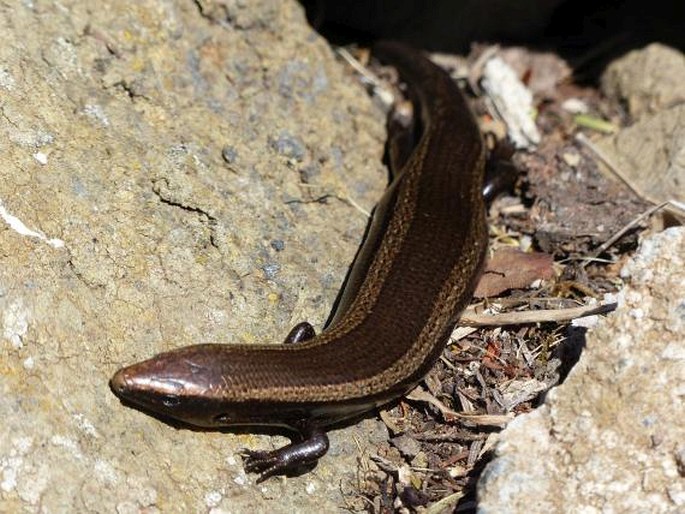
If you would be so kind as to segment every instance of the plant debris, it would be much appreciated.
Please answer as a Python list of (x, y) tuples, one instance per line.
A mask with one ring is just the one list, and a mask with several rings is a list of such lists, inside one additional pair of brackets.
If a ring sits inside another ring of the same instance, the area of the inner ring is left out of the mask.
[[(617, 273), (626, 255), (635, 248), (646, 203), (622, 184), (609, 181), (598, 171), (596, 156), (573, 136), (596, 127), (580, 121), (567, 107), (575, 104), (602, 116), (585, 115), (585, 119), (618, 120), (617, 108), (602, 99), (596, 91), (568, 83), (568, 74), (559, 73), (555, 90), (549, 82), (536, 100), (536, 125), (541, 134), (539, 145), (515, 152), (512, 161), (522, 173), (514, 196), (498, 198), (490, 208), (491, 255), (475, 296), (481, 301), (466, 312), (437, 365), (419, 386), (393, 407), (380, 413), (392, 436), (388, 445), (371, 458), (378, 468), (367, 467), (360, 482), (360, 491), (374, 511), (415, 511), (419, 508), (439, 512), (448, 507), (458, 512), (469, 512), (475, 508), (475, 484), (489, 458), (498, 430), (519, 414), (532, 411), (550, 388), (558, 384), (576, 361), (583, 344), (583, 328), (572, 323), (576, 317), (605, 314), (615, 307), (612, 297), (621, 283)], [(469, 60), (482, 71), (493, 56), (520, 59), (512, 68), (528, 67), (522, 78), (537, 76), (535, 54), (522, 50), (514, 52), (489, 47), (476, 49)], [(504, 135), (496, 113), (488, 111), (489, 102), (481, 97), (475, 101), (481, 125), (495, 141)], [(473, 93), (480, 82), (474, 68), (466, 73), (460, 63), (460, 76), (466, 76)], [(539, 61), (549, 68), (552, 57), (547, 54)], [(555, 69), (567, 70), (559, 58)], [(443, 64), (451, 62), (446, 56), (440, 56)]]

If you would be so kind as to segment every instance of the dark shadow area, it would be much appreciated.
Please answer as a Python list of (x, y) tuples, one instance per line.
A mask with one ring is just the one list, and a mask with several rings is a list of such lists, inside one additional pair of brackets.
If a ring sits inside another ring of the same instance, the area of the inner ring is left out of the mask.
[(600, 1), (586, 0), (572, 1), (568, 0), (561, 4), (552, 17), (541, 42), (548, 44), (571, 63), (576, 72), (577, 78), (581, 80), (594, 81), (609, 62), (631, 50), (638, 49), (654, 42), (659, 42), (685, 51), (685, 2), (662, 0), (647, 2), (636, 0), (608, 0)]
[(685, 2), (670, 0), (643, 1), (637, 0), (524, 0), (513, 2), (502, 0), (437, 0), (429, 3), (416, 0), (301, 0), (311, 25), (333, 44), (359, 44), (367, 46), (376, 39), (397, 39), (426, 50), (460, 53), (466, 53), (473, 42), (515, 44), (557, 52), (571, 64), (580, 80), (594, 82), (608, 62), (629, 51), (653, 42), (660, 42), (685, 51)]
[[(187, 430), (193, 432), (216, 432), (239, 435), (256, 434), (272, 436), (283, 436), (289, 438), (291, 442), (301, 442), (304, 438), (298, 431), (284, 426), (244, 424), (219, 427), (203, 427), (194, 425), (154, 411), (122, 397), (112, 390), (124, 407), (136, 410), (143, 414), (153, 418), (177, 430)], [(326, 425), (326, 432), (336, 429), (356, 424), (366, 418), (378, 416), (377, 408), (366, 412)], [(284, 476), (293, 477), (305, 474), (315, 469), (318, 461), (298, 466), (283, 473)], [(392, 409), (401, 400), (396, 399), (383, 407)], [(275, 448), (256, 448), (248, 450), (263, 451), (269, 451)], [(253, 473), (254, 477), (260, 473)]]
[(563, 344), (559, 345), (553, 352), (553, 357), (559, 358), (561, 364), (559, 368), (559, 383), (563, 383), (571, 370), (577, 363), (587, 343), (586, 338), (587, 328), (574, 326), (571, 325), (566, 328), (566, 338)]

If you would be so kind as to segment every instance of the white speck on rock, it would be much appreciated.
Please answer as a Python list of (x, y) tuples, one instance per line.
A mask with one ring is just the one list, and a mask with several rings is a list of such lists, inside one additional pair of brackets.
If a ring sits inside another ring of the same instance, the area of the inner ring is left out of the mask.
[(46, 165), (48, 161), (48, 157), (46, 153), (42, 152), (37, 152), (33, 154), (34, 159), (42, 165)]
[(27, 332), (28, 328), (28, 314), (21, 299), (17, 299), (12, 302), (4, 309), (3, 316), (3, 337), (12, 344), (12, 347), (17, 350), (23, 347), (23, 338)]
[(32, 448), (33, 444), (33, 439), (30, 437), (21, 437), (15, 438), (12, 442), (15, 449), (18, 454), (24, 455)]
[(309, 495), (315, 494), (318, 489), (317, 484), (311, 481), (309, 481), (306, 485), (306, 490), (307, 494), (311, 494)]
[(18, 495), (24, 502), (34, 505), (39, 503), (43, 494), (46, 489), (51, 473), (49, 466), (45, 464), (36, 469), (24, 469), (22, 480), (19, 481), (16, 488)]
[(667, 489), (668, 494), (670, 499), (676, 506), (681, 507), (685, 506), (685, 491), (682, 482), (678, 483), (675, 483)]
[(661, 353), (661, 356), (663, 359), (679, 361), (681, 360), (685, 360), (685, 342), (680, 342), (672, 341), (665, 347)]
[(140, 507), (134, 502), (130, 501), (125, 501), (117, 504), (116, 509), (117, 514), (139, 514), (141, 511)]
[(37, 148), (54, 143), (54, 136), (50, 133), (40, 129), (17, 130), (10, 131), (9, 139), (14, 143), (26, 148)]
[(0, 459), (0, 472), (1, 476), (0, 485), (0, 489), (5, 492), (9, 492), (15, 489), (17, 484), (17, 478), (18, 470), (21, 466), (23, 462), (23, 459), (15, 457), (7, 458)]
[(0, 88), (10, 91), (14, 88), (15, 84), (15, 80), (13, 76), (4, 68), (0, 68)]
[(225, 323), (228, 317), (227, 312), (222, 309), (210, 309), (206, 316), (208, 320), (217, 325), (221, 325)]
[(223, 495), (218, 491), (211, 491), (206, 493), (204, 499), (207, 506), (211, 508), (213, 507), (217, 507), (221, 501)]
[(629, 311), (629, 315), (636, 319), (643, 319), (644, 317), (644, 312), (642, 308), (634, 308), (636, 309), (632, 309)]
[(79, 460), (83, 460), (83, 455), (76, 441), (68, 437), (63, 436), (59, 435), (53, 435), (49, 441), (55, 446), (64, 448), (70, 451), (73, 456)]
[(643, 300), (643, 295), (641, 294), (637, 291), (629, 291), (629, 292), (625, 294), (625, 299), (628, 305), (639, 305)]
[[(147, 478), (137, 475), (129, 475), (126, 479), (126, 486), (129, 492), (129, 497), (134, 499), (136, 508), (132, 511), (126, 510), (125, 512), (151, 512), (149, 513), (160, 512), (156, 505), (158, 498), (158, 494), (156, 489), (149, 485)], [(128, 506), (128, 504), (124, 504), (121, 511), (117, 506), (117, 512), (123, 512), (123, 508)]]
[(56, 248), (60, 248), (64, 246), (64, 242), (59, 239), (49, 239), (41, 232), (30, 229), (18, 218), (8, 212), (0, 200), (0, 215), (9, 226), (18, 233), (22, 235), (39, 239)]
[(74, 415), (76, 421), (79, 428), (86, 434), (94, 438), (99, 437), (99, 433), (93, 424), (86, 418), (84, 414), (79, 413)]
[[(31, 470), (26, 470), (24, 456), (32, 449), (33, 443), (33, 439), (29, 437), (21, 437), (12, 439), (12, 447), (7, 456), (0, 456), (0, 490), (7, 492), (17, 490), (18, 495), (25, 501), (35, 504), (37, 500), (35, 495), (39, 498), (46, 483), (46, 477), (39, 474), (38, 478)], [(19, 481), (19, 475), (27, 472), (31, 473), (30, 480)]]
[(106, 461), (101, 459), (97, 459), (94, 464), (95, 475), (102, 483), (107, 485), (111, 485), (115, 484), (118, 480), (118, 473), (110, 463)]
[(209, 514), (229, 514), (229, 511), (224, 510), (226, 509), (218, 508), (212, 508), (209, 510)]
[(102, 106), (95, 104), (86, 104), (83, 111), (87, 116), (94, 120), (98, 121), (104, 126), (109, 126), (110, 122), (103, 109)]

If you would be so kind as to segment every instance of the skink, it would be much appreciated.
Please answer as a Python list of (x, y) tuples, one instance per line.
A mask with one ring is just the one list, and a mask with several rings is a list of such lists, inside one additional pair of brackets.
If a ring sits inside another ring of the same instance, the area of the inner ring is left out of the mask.
[[(201, 427), (219, 427), (240, 425), (284, 427), (300, 435), (293, 443), (273, 451), (243, 451), (245, 471), (261, 473), (258, 481), (317, 461), (329, 449), (325, 428), (374, 409), (403, 395), (423, 378), (440, 354), (459, 315), (470, 300), (483, 263), (488, 241), (483, 194), (484, 152), (479, 129), (464, 98), (449, 76), (417, 51), (395, 42), (377, 43), (373, 54), (398, 68), (419, 106), (421, 135), (412, 153), (395, 159), (394, 178), (375, 210), (365, 241), (359, 251), (326, 329), (316, 336), (308, 323), (297, 325), (285, 341), (297, 343), (280, 345), (200, 344), (180, 348), (119, 370), (109, 383), (117, 396), (143, 410)], [(390, 155), (402, 155), (401, 149), (390, 148)]]

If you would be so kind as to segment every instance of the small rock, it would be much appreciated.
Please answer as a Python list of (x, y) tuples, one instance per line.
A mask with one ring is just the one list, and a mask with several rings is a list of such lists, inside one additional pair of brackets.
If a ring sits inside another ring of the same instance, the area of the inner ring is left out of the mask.
[(402, 435), (395, 437), (391, 440), (392, 445), (399, 450), (401, 454), (405, 457), (409, 459), (413, 459), (421, 450), (421, 446), (419, 442), (415, 439), (406, 435)]
[[(574, 512), (635, 512), (668, 513), (680, 512), (685, 484), (682, 469), (682, 443), (685, 439), (685, 408), (682, 384), (685, 377), (685, 325), (673, 321), (681, 317), (685, 296), (685, 228), (667, 229), (644, 242), (640, 250), (623, 272), (629, 281), (619, 296), (619, 308), (588, 333), (586, 348), (565, 382), (549, 393), (544, 404), (534, 412), (517, 418), (502, 432), (496, 445), (496, 456), (487, 466), (478, 484), (479, 514), (504, 512), (532, 514), (569, 511), (571, 505)], [(631, 311), (639, 306), (644, 313), (642, 320), (632, 317)]]
[(651, 114), (676, 105), (685, 102), (685, 55), (677, 50), (658, 43), (654, 43), (640, 50), (635, 50), (616, 60), (608, 66), (601, 79), (601, 86), (604, 94), (626, 104), (631, 115), (636, 119), (646, 114)]

